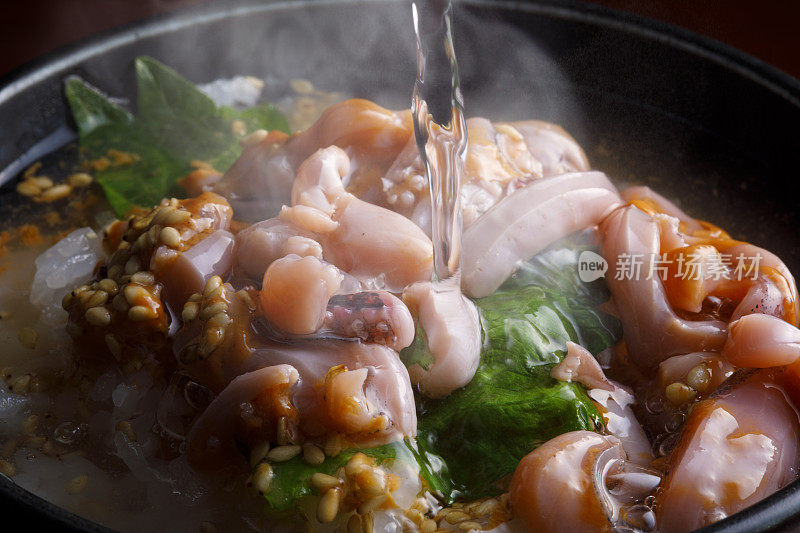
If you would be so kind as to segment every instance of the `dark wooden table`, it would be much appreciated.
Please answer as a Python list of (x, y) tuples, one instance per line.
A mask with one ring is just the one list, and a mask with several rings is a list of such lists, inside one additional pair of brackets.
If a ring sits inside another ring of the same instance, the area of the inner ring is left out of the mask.
[[(782, 69), (796, 78), (800, 78), (800, 0), (794, 0), (654, 0), (591, 0), (596, 3), (665, 21), (732, 45)], [(184, 7), (218, 0), (0, 0), (0, 75), (46, 52), (75, 40), (112, 27)]]

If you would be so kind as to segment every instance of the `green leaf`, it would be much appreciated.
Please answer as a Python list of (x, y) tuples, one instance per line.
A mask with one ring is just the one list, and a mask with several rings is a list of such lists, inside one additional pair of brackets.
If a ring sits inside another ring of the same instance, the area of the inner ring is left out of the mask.
[(163, 197), (181, 194), (176, 185), (175, 177), (185, 171), (185, 165), (163, 150), (152, 144), (147, 130), (137, 123), (131, 124), (107, 124), (97, 128), (83, 138), (81, 143), (87, 157), (93, 159), (104, 156), (110, 147), (125, 152), (136, 155), (139, 159), (129, 165), (113, 166), (95, 172), (96, 181), (100, 184), (110, 204), (118, 216), (123, 216), (136, 206), (151, 206), (159, 202)]
[(621, 328), (617, 319), (595, 308), (607, 292), (604, 286), (584, 287), (577, 276), (578, 247), (571, 251), (575, 241), (564, 241), (525, 264), (528, 268), (494, 294), (475, 301), (482, 315), (486, 343), (476, 375), (468, 385), (441, 400), (421, 399), (418, 420), (420, 445), (443, 458), (449, 470), (454, 489), (449, 495), (452, 499), (485, 497), (500, 493), (522, 457), (546, 441), (565, 432), (583, 429), (594, 430), (602, 425), (602, 419), (583, 388), (579, 384), (559, 382), (550, 377), (551, 368), (564, 357), (567, 341), (577, 342), (595, 354), (616, 343), (621, 337)]
[(65, 83), (65, 94), (78, 130), (81, 140), (98, 127), (109, 124), (132, 122), (133, 118), (126, 110), (111, 101), (107, 97), (78, 78), (72, 75)]
[(272, 464), (274, 477), (270, 485), (270, 490), (263, 496), (273, 512), (283, 513), (294, 509), (301, 499), (315, 493), (310, 483), (312, 475), (317, 472), (333, 475), (342, 467), (359, 451), (374, 459), (380, 465), (400, 461), (415, 465), (420, 469), (420, 475), (433, 490), (447, 490), (448, 482), (439, 469), (442, 463), (440, 459), (426, 452), (421, 452), (412, 440), (393, 442), (379, 447), (368, 449), (348, 449), (333, 457), (327, 457), (320, 466), (310, 466), (299, 456), (285, 462)]
[(415, 336), (412, 344), (400, 351), (399, 355), (404, 364), (408, 367), (417, 364), (427, 371), (434, 362), (433, 356), (428, 347), (428, 337), (418, 321), (415, 330)]
[(591, 230), (574, 234), (558, 241), (542, 252), (522, 263), (503, 285), (500, 289), (510, 289), (532, 285), (543, 287), (562, 296), (591, 305), (597, 305), (608, 300), (610, 295), (603, 278), (587, 283), (582, 281), (578, 275), (578, 258), (583, 251), (597, 251), (598, 239), (596, 231)]
[(269, 131), (278, 130), (290, 135), (291, 131), (288, 122), (283, 113), (278, 110), (273, 104), (266, 103), (255, 107), (243, 110), (238, 113), (238, 118), (244, 121), (248, 131), (253, 131), (259, 129), (265, 129)]
[(175, 183), (189, 172), (192, 159), (205, 161), (224, 173), (242, 153), (239, 139), (232, 131), (232, 122), (237, 119), (244, 120), (248, 132), (257, 129), (289, 131), (286, 119), (273, 105), (265, 104), (242, 111), (218, 106), (193, 84), (168, 67), (149, 57), (140, 57), (135, 61), (139, 114), (135, 118), (98, 91), (74, 76), (66, 82), (65, 91), (80, 134), (82, 148), (89, 159), (105, 156), (110, 149), (131, 153), (140, 158), (133, 165), (113, 166), (94, 172), (117, 216), (123, 217), (133, 206), (151, 207), (166, 196), (178, 196), (182, 193)]
[(159, 122), (164, 115), (192, 118), (198, 121), (210, 121), (210, 125), (215, 125), (216, 118), (219, 114), (216, 105), (212, 99), (206, 95), (190, 82), (165, 65), (150, 57), (138, 57), (135, 62), (135, 68), (138, 92), (138, 103), (139, 117), (145, 120)]

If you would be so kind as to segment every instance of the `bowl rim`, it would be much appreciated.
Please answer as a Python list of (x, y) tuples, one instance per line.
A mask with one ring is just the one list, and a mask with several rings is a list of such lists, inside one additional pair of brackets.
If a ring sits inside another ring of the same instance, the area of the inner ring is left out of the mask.
[[(226, 0), (222, 2), (207, 2), (113, 27), (61, 46), (0, 75), (0, 106), (42, 81), (116, 48), (144, 39), (166, 34), (197, 24), (207, 24), (257, 13), (343, 5), (374, 4), (408, 4), (407, 0), (271, 0), (266, 2), (255, 0)], [(682, 50), (724, 67), (758, 84), (800, 109), (800, 81), (764, 61), (724, 43), (665, 22), (603, 6), (574, 0), (457, 0), (456, 9), (461, 6), (523, 12), (595, 25), (620, 31)], [(696, 533), (746, 533), (769, 530), (784, 523), (800, 512), (800, 478), (755, 504), (715, 523), (700, 529)], [(55, 505), (47, 500), (22, 488), (0, 473), (0, 503), (6, 500), (29, 513), (48, 519), (54, 524), (70, 531), (108, 532), (112, 530)]]

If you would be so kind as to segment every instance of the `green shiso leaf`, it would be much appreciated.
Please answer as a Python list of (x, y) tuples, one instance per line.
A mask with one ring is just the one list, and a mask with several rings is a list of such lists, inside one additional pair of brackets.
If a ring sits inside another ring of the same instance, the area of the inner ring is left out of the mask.
[(421, 446), (440, 456), (445, 461), (454, 485), (450, 498), (478, 498), (498, 494), (522, 457), (549, 439), (567, 432), (581, 429), (594, 430), (602, 425), (602, 419), (583, 388), (579, 384), (558, 382), (550, 377), (551, 368), (564, 357), (567, 341), (577, 342), (595, 354), (611, 346), (621, 338), (620, 324), (615, 318), (594, 307), (605, 299), (606, 289), (602, 283), (587, 287), (577, 278), (577, 258), (580, 252), (573, 241), (561, 243), (526, 263), (522, 271), (495, 294), (475, 301), (483, 318), (485, 345), (476, 375), (468, 385), (441, 400), (422, 399), (419, 412), (419, 439)]
[(65, 93), (78, 129), (81, 147), (86, 158), (91, 160), (106, 156), (109, 150), (117, 150), (138, 156), (134, 164), (110, 165), (94, 173), (118, 217), (122, 217), (135, 206), (150, 207), (166, 196), (178, 196), (182, 193), (176, 182), (191, 170), (190, 161), (204, 160), (221, 172), (226, 171), (241, 153), (240, 142), (230, 127), (235, 119), (243, 120), (249, 132), (258, 129), (290, 131), (285, 117), (270, 103), (241, 111), (218, 106), (193, 84), (168, 67), (149, 57), (140, 57), (135, 62), (138, 96), (138, 116), (134, 116), (79, 78), (73, 77), (65, 82)]
[(378, 465), (390, 464), (394, 461), (403, 461), (419, 469), (421, 477), (432, 491), (447, 492), (450, 486), (441, 460), (429, 453), (420, 450), (414, 441), (406, 439), (370, 449), (351, 449), (345, 450), (335, 457), (327, 457), (320, 466), (310, 466), (299, 456), (285, 462), (272, 464), (274, 474), (269, 491), (263, 495), (271, 510), (278, 513), (283, 513), (293, 510), (302, 498), (316, 493), (309, 481), (314, 473), (318, 472), (334, 476), (337, 470), (345, 465), (357, 452), (361, 452), (375, 460)]

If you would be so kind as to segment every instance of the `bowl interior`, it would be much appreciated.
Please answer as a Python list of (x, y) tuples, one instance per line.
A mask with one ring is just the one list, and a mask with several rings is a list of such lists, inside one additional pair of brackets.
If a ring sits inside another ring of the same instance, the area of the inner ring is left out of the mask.
[[(560, 2), (522, 4), (471, 0), (457, 4), (454, 30), (467, 114), (502, 119), (538, 118), (562, 124), (584, 146), (594, 167), (608, 173), (618, 184), (644, 183), (676, 200), (689, 213), (722, 226), (734, 235), (778, 253), (794, 272), (800, 272), (800, 254), (795, 229), (800, 221), (796, 200), (800, 187), (795, 175), (800, 165), (800, 138), (791, 128), (800, 122), (800, 84), (734, 52), (681, 32), (600, 9)], [(337, 0), (331, 2), (245, 3), (195, 9), (105, 35), (53, 55), (6, 78), (0, 87), (0, 170), (30, 151), (31, 147), (69, 122), (60, 81), (76, 73), (110, 94), (135, 100), (132, 61), (139, 55), (152, 55), (198, 83), (246, 73), (265, 78), (268, 97), (286, 93), (290, 79), (308, 78), (320, 89), (373, 99), (384, 106), (398, 108), (409, 106), (415, 55), (409, 3)], [(17, 203), (12, 186), (0, 188), (0, 207)]]

